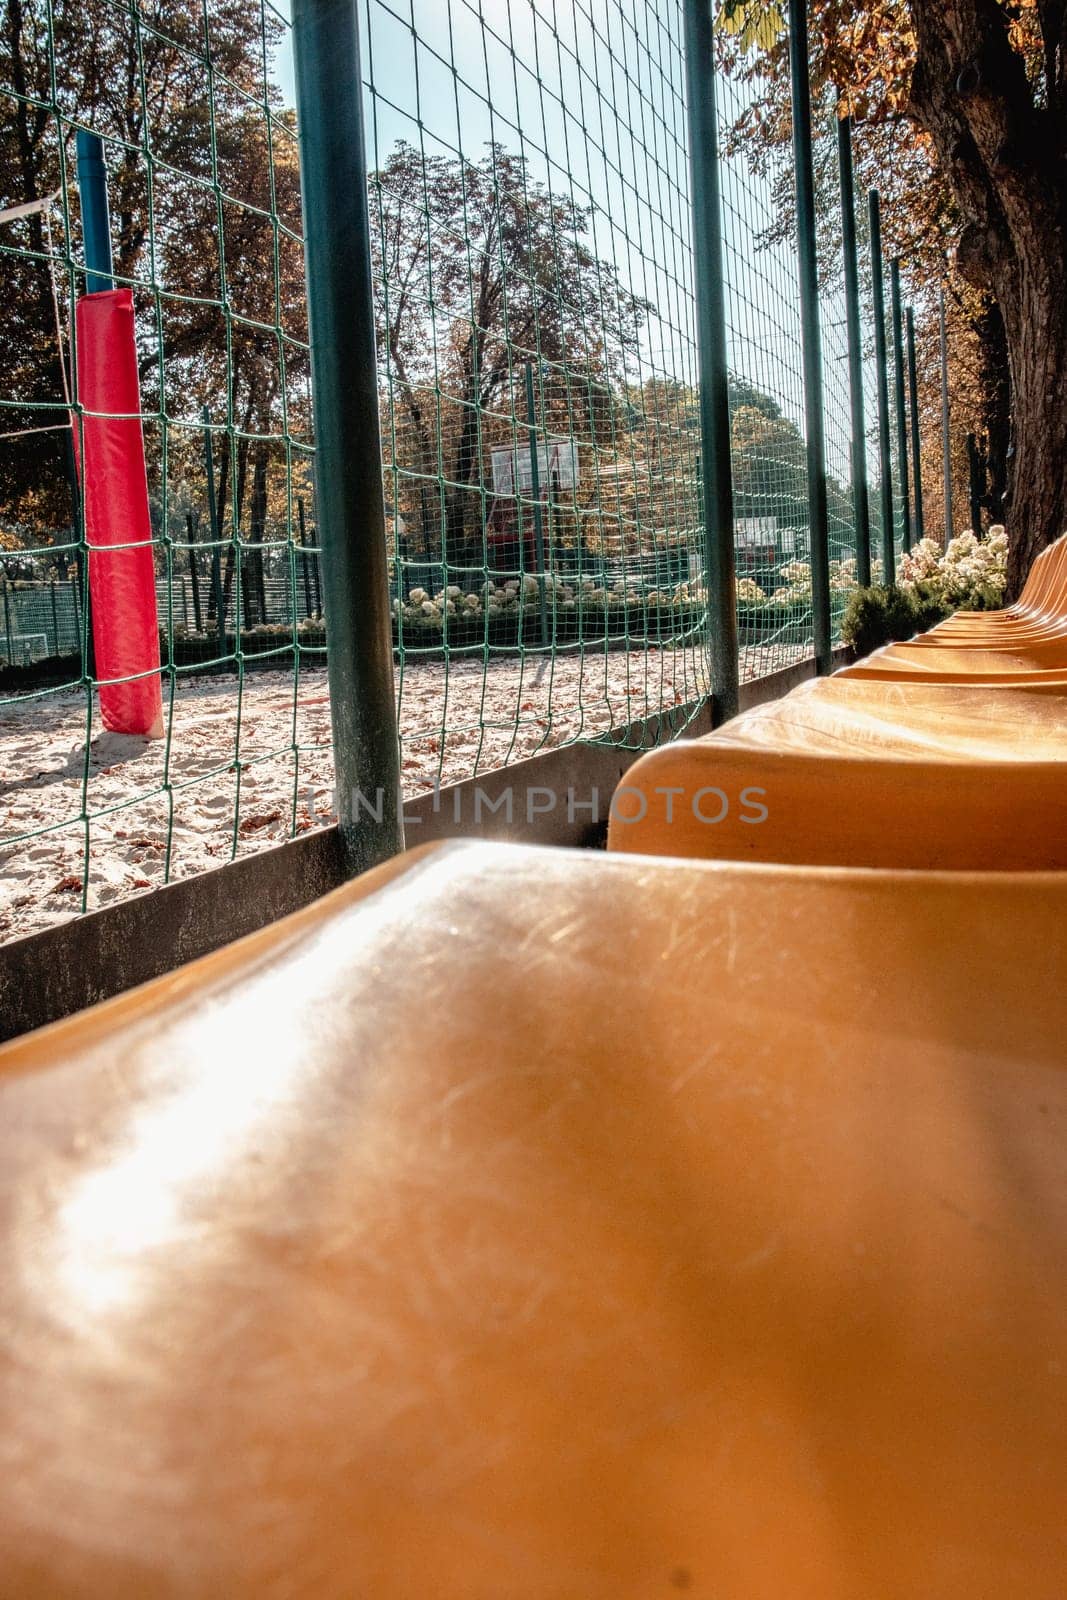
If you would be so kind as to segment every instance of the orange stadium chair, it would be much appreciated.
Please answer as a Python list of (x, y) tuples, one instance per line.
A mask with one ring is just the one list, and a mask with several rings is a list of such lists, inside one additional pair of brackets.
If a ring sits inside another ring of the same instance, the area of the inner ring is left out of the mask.
[(788, 1600), (1060, 1600), (1067, 1588), (1063, 1121), (1067, 1114), (1061, 936), (1067, 916), (1067, 877), (771, 869), (472, 844), (415, 853), (235, 946), (0, 1052), (5, 1356), (0, 1382), (6, 1476), (0, 1538), (3, 1591), (22, 1600), (371, 1595), (377, 1600), (648, 1600), (669, 1595)]
[(1004, 693), (990, 689), (869, 682), (838, 676), (806, 683), (782, 699), (742, 714), (708, 737), (664, 745), (644, 755), (630, 768), (612, 801), (608, 840), (610, 850), (719, 859), (911, 868), (1024, 870), (1067, 867), (1067, 702), (1059, 695), (1015, 690), (1006, 715)]

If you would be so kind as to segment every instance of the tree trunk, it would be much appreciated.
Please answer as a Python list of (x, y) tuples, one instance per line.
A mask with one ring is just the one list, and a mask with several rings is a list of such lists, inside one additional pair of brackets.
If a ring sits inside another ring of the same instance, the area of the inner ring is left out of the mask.
[(1016, 595), (1036, 554), (1067, 528), (1067, 214), (1067, 83), (1058, 65), (1067, 53), (1063, 8), (1047, 7), (1042, 21), (1057, 34), (1049, 54), (1054, 73), (1046, 87), (1048, 106), (1035, 105), (1022, 57), (1010, 46), (1007, 12), (994, 0), (909, 0), (918, 44), (911, 109), (933, 140), (941, 166), (950, 179), (965, 224), (958, 253), (958, 269), (970, 281), (992, 292), (1003, 317), (1010, 373), (1013, 424), (1003, 513), (1010, 539), (1009, 592)]

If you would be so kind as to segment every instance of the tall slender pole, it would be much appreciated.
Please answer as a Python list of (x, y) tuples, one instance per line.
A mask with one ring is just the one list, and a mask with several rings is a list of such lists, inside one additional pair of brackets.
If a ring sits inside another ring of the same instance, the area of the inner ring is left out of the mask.
[(211, 549), (210, 571), (216, 614), (216, 626), (220, 659), (226, 656), (226, 639), (225, 600), (221, 572), (221, 550), (220, 515), (216, 494), (212, 437), (209, 408), (205, 405), (202, 410), (203, 440)]
[(914, 496), (914, 536), (917, 543), (924, 538), (924, 520), (920, 446), (921, 442), (918, 403), (917, 365), (913, 308), (909, 305), (906, 310), (906, 336), (911, 437), (912, 477)]
[(789, 0), (789, 31), (791, 87), (806, 434), (811, 574), (812, 578), (814, 651), (817, 671), (824, 674), (832, 669), (832, 643), (830, 606), (827, 492), (824, 427), (824, 409), (816, 244), (806, 0)]
[(972, 432), (967, 434), (966, 438), (969, 472), (969, 492), (971, 528), (976, 537), (982, 538), (982, 501), (986, 485), (986, 461), (976, 435)]
[(81, 207), (87, 293), (105, 292), (113, 289), (113, 267), (107, 187), (107, 172), (101, 137), (84, 129), (78, 129), (76, 135), (76, 166)]
[(305, 616), (310, 619), (315, 611), (312, 599), (310, 564), (310, 558), (307, 552), (307, 541), (303, 498), (297, 500), (298, 513), (299, 541), (302, 553), (301, 558), (305, 604)]
[(900, 279), (900, 257), (893, 257), (890, 265), (891, 309), (894, 361), (894, 391), (897, 445), (902, 507), (902, 546), (905, 553), (912, 547), (912, 532), (909, 493), (908, 447), (905, 384), (904, 342)]
[(351, 876), (404, 849), (387, 556), (360, 49), (356, 0), (293, 0), (292, 13), (316, 444), (317, 523), (322, 554), (330, 693), (339, 823), (347, 870)]
[(869, 504), (866, 450), (866, 424), (863, 389), (860, 303), (850, 116), (839, 117), (837, 124), (847, 341), (849, 374), (851, 436), (850, 452), (856, 547), (856, 576), (860, 587), (869, 587), (871, 579)]
[(549, 642), (546, 597), (544, 532), (539, 465), (537, 453), (536, 410), (532, 361), (526, 361), (525, 366), (525, 384), (531, 475), (531, 489), (535, 534), (535, 553), (537, 568), (541, 641), (545, 648)]
[(895, 546), (893, 516), (893, 504), (884, 287), (879, 194), (872, 189), (869, 194), (870, 247), (875, 344), (875, 355), (879, 444), (879, 473), (882, 544), (883, 582), (888, 585), (895, 581)]
[(739, 674), (734, 541), (734, 517), (728, 385), (717, 117), (711, 0), (684, 0), (684, 19), (700, 405), (701, 458), (700, 485), (704, 534), (704, 558), (712, 681), (717, 721), (733, 718), (739, 708)]
[(944, 287), (942, 285), (939, 295), (939, 323), (940, 345), (943, 471), (944, 539), (946, 547), (953, 536), (953, 493), (952, 474), (949, 377)]
[(195, 548), (196, 538), (196, 530), (192, 513), (188, 511), (186, 518), (189, 569), (192, 585), (193, 608), (195, 629), (198, 634), (203, 632), (203, 621), (200, 592), (198, 566)]

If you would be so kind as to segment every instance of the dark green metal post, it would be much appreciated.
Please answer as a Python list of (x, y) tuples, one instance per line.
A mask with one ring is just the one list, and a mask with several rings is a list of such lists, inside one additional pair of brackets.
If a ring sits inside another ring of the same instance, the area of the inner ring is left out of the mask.
[(857, 582), (863, 587), (869, 586), (871, 579), (869, 504), (866, 450), (866, 425), (863, 389), (861, 323), (850, 117), (838, 118), (838, 153), (841, 199), (846, 325), (849, 373), (851, 434), (850, 447), (853, 505), (856, 537)]
[(967, 434), (966, 439), (969, 473), (969, 493), (971, 529), (978, 539), (982, 537), (982, 502), (986, 487), (986, 458), (974, 432)]
[(700, 490), (704, 531), (704, 558), (712, 681), (717, 722), (731, 719), (739, 710), (739, 670), (735, 571), (733, 494), (727, 366), (718, 140), (711, 0), (684, 0), (685, 45), (700, 408), (701, 452)]
[(944, 540), (946, 546), (953, 536), (953, 494), (951, 448), (949, 377), (944, 289), (942, 285), (939, 296), (939, 314), (942, 426), (943, 472)]
[(916, 543), (924, 538), (924, 525), (920, 444), (920, 428), (918, 404), (917, 365), (913, 308), (909, 305), (906, 310), (906, 337), (911, 435), (912, 479), (914, 495), (914, 536)]
[(828, 515), (824, 427), (824, 409), (816, 247), (814, 184), (812, 155), (806, 0), (789, 0), (790, 65), (804, 384), (808, 487), (810, 554), (812, 581), (814, 654), (818, 673), (829, 673), (832, 667), (832, 646), (829, 579)]
[(198, 634), (204, 632), (199, 582), (198, 563), (195, 548), (196, 530), (192, 513), (186, 513), (186, 521), (188, 545), (188, 557), (189, 569), (192, 585), (193, 610), (195, 627)]
[(310, 618), (315, 614), (312, 597), (310, 565), (310, 557), (307, 551), (307, 540), (303, 500), (299, 498), (297, 503), (298, 513), (299, 539), (301, 551), (301, 561), (305, 602), (305, 616)]
[(531, 489), (535, 534), (535, 548), (539, 602), (541, 642), (546, 649), (549, 643), (549, 636), (546, 597), (544, 533), (539, 464), (537, 454), (536, 411), (532, 361), (526, 361), (525, 366), (525, 382), (531, 474)]
[(220, 517), (216, 494), (213, 453), (213, 445), (209, 410), (206, 405), (202, 410), (203, 437), (209, 522), (211, 541), (211, 580), (216, 612), (216, 626), (220, 659), (226, 656), (225, 600), (221, 574), (220, 527)]
[(912, 532), (909, 491), (908, 438), (905, 392), (904, 338), (900, 283), (900, 257), (894, 257), (890, 264), (890, 283), (891, 315), (894, 357), (894, 392), (899, 476), (902, 506), (902, 548), (906, 553), (912, 546)]
[(353, 875), (404, 849), (386, 538), (362, 88), (356, 0), (293, 0), (292, 14), (314, 401), (316, 516), (322, 559), (337, 802), (347, 870)]
[(883, 268), (880, 220), (879, 192), (872, 190), (869, 194), (870, 245), (874, 326), (878, 425), (879, 433), (879, 475), (881, 511), (883, 582), (890, 585), (895, 581), (895, 551), (888, 386), (888, 373)]

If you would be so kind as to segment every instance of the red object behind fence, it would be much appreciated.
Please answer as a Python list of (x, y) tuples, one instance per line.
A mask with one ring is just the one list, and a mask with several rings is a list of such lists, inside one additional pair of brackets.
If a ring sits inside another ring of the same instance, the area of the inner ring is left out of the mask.
[(83, 416), (80, 461), (86, 535), (89, 546), (89, 577), (96, 670), (103, 724), (110, 731), (159, 737), (163, 732), (158, 618), (134, 328), (132, 291), (124, 288), (84, 296), (77, 304), (78, 399), (88, 412), (112, 414)]

